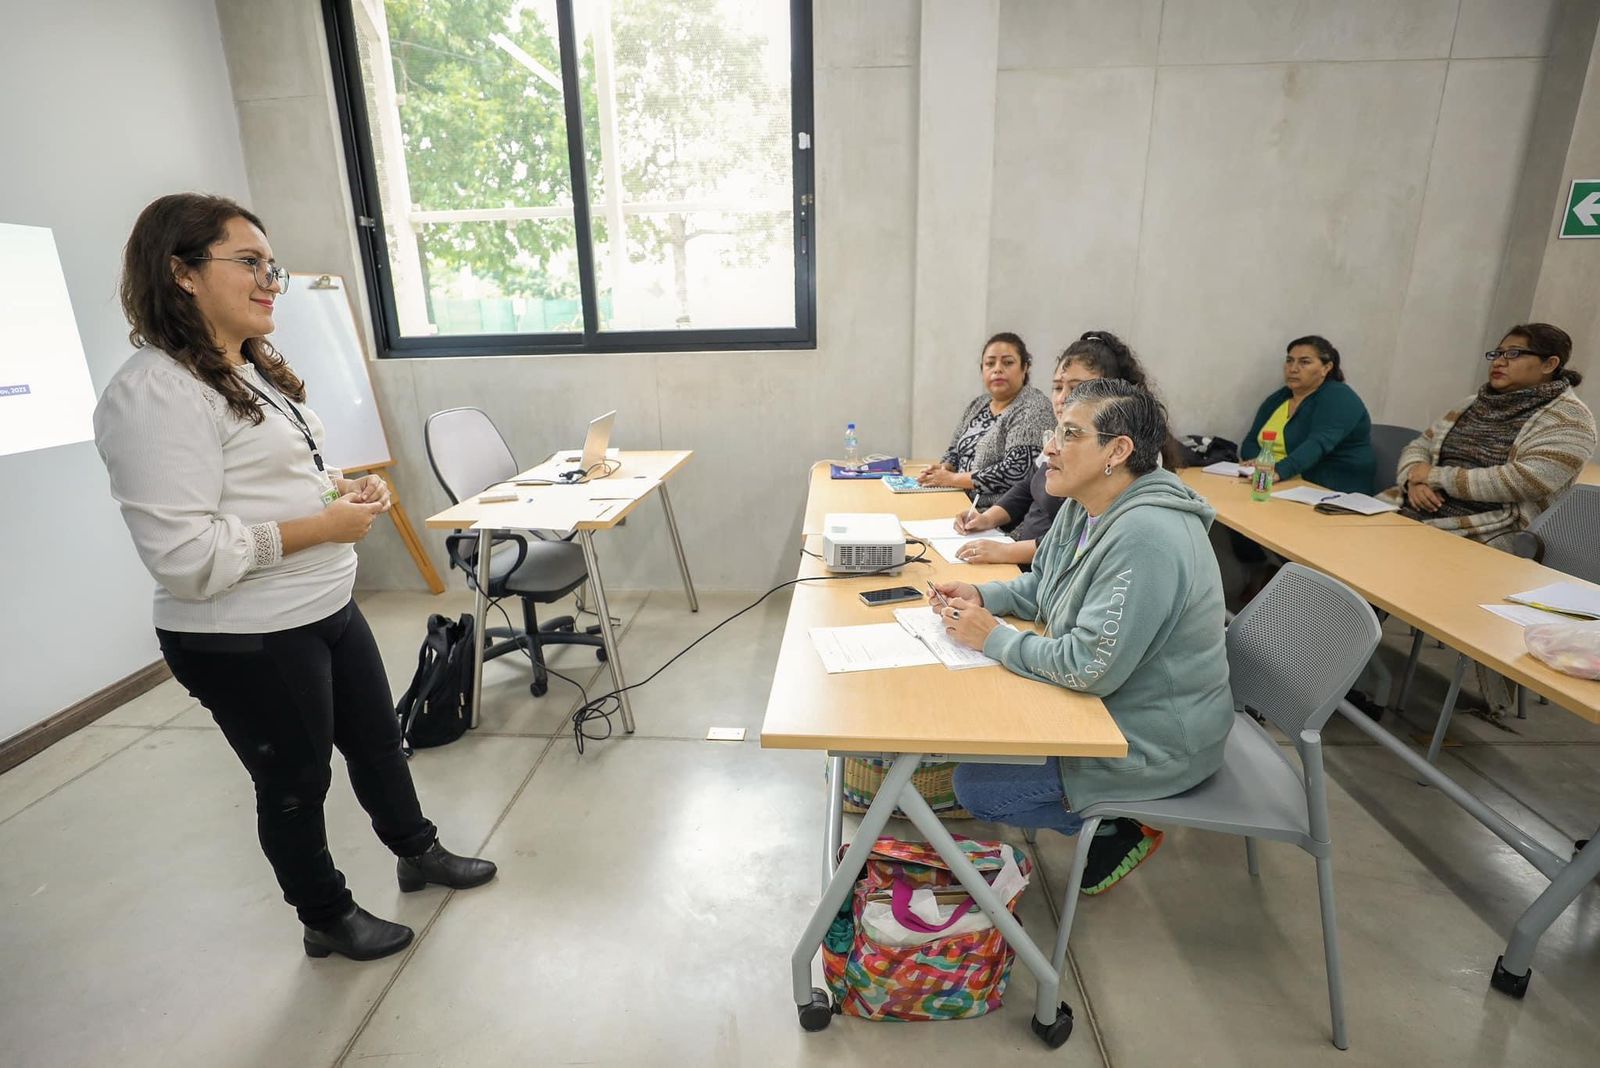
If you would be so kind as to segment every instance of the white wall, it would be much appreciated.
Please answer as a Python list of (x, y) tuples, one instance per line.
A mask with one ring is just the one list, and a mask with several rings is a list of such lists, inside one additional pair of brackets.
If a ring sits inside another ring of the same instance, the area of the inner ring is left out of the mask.
[[(988, 331), (1017, 329), (1049, 368), (1052, 356), (1081, 331), (1097, 326), (1122, 332), (1147, 359), (1182, 429), (1240, 435), (1257, 402), (1278, 383), (1283, 342), (1308, 331), (1332, 337), (1376, 420), (1420, 424), (1481, 381), (1483, 344), (1529, 310), (1544, 255), (1529, 233), (1565, 158), (1575, 107), (1540, 96), (1553, 49), (1596, 12), (1593, 0), (1330, 0), (1317, 4), (1211, 0), (815, 0), (819, 345), (815, 351), (385, 361), (372, 366), (403, 493), (416, 519), (443, 505), (421, 449), (422, 418), (457, 403), (487, 408), (525, 461), (573, 442), (587, 413), (619, 408), (619, 445), (697, 450), (674, 493), (692, 567), (704, 587), (753, 587), (793, 575), (804, 471), (813, 459), (835, 453), (842, 424), (857, 420), (867, 450), (928, 455), (944, 445), (961, 405), (978, 391), (977, 350)], [(316, 0), (219, 0), (254, 195), (283, 257), (300, 269), (359, 275)], [(602, 543), (613, 584), (671, 587), (677, 580), (654, 508)], [(384, 529), (362, 544), (362, 585), (421, 586), (396, 536)], [(1584, 83), (1565, 67), (1559, 85)]]
[[(214, 8), (202, 0), (44, 4), (29, 0), (0, 1), (0, 221), (53, 228), (94, 384), (99, 391), (130, 351), (116, 295), (122, 245), (139, 210), (156, 195), (189, 188), (243, 196), (246, 190), (238, 132)], [(151, 580), (139, 561), (108, 491), (105, 472), (91, 442), (0, 458), (0, 605), (0, 739), (7, 738), (159, 658), (150, 618)]]

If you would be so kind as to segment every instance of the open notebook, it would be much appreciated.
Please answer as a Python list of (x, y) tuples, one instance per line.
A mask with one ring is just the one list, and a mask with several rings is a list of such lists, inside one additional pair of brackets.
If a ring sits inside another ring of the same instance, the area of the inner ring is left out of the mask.
[(1361, 493), (1338, 493), (1311, 486), (1300, 486), (1272, 493), (1273, 497), (1312, 505), (1320, 511), (1366, 515), (1373, 515), (1398, 511), (1398, 506)]

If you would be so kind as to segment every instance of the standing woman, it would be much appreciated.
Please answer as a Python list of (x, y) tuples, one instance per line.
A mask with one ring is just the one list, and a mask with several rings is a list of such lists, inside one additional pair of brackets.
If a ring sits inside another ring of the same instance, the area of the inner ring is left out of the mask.
[(997, 333), (985, 343), (980, 359), (980, 370), (985, 390), (966, 407), (943, 459), (918, 476), (921, 484), (967, 489), (979, 510), (990, 507), (1017, 482), (1028, 480), (1034, 459), (1041, 452), (1043, 436), (1056, 425), (1050, 401), (1039, 390), (1028, 385), (1032, 358), (1021, 338), (1012, 332)]
[(421, 810), (401, 747), (397, 720), (378, 647), (351, 595), (357, 562), (353, 546), (390, 505), (388, 490), (378, 475), (350, 481), (322, 461), (323, 425), (306, 402), (306, 387), (264, 337), (274, 329), (273, 307), (288, 285), (257, 216), (229, 199), (195, 194), (159, 197), (142, 211), (125, 248), (120, 297), (136, 350), (114, 376), (95, 410), (96, 442), (139, 555), (157, 582), (153, 615), (161, 651), (178, 682), (208, 709), (254, 782), (259, 839), (288, 903), (299, 912), (307, 955), (375, 959), (402, 950), (414, 936), (410, 928), (376, 918), (356, 905), (328, 850), (323, 811), (334, 745), (344, 755), (353, 789), (380, 839), (396, 854), (400, 888), (415, 891), (428, 882), (460, 889), (483, 884), (496, 874), (493, 863), (449, 854)]

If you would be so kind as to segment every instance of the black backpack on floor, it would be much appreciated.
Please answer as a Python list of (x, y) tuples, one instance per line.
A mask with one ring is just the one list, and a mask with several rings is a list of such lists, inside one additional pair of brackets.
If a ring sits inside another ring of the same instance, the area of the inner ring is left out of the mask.
[(459, 738), (469, 728), (472, 696), (474, 620), (469, 612), (458, 621), (436, 613), (429, 617), (426, 636), (420, 648), (417, 669), (409, 686), (395, 708), (402, 734), (403, 751), (410, 757), (414, 749), (442, 746)]

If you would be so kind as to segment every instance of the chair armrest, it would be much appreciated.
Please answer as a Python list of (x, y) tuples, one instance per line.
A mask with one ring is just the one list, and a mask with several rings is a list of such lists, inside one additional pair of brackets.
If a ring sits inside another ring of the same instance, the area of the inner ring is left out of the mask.
[[(475, 581), (478, 547), (480, 534), (476, 532), (466, 533), (457, 532), (446, 535), (445, 544), (451, 566), (462, 570)], [(505, 574), (509, 575), (516, 571), (527, 558), (528, 544), (525, 537), (518, 533), (499, 532), (493, 534), (488, 551), (492, 552), (495, 545), (504, 542), (514, 542), (517, 548), (517, 558)]]
[(1511, 535), (1509, 550), (1513, 555), (1541, 562), (1545, 552), (1545, 548), (1542, 538), (1530, 531), (1524, 530)]

